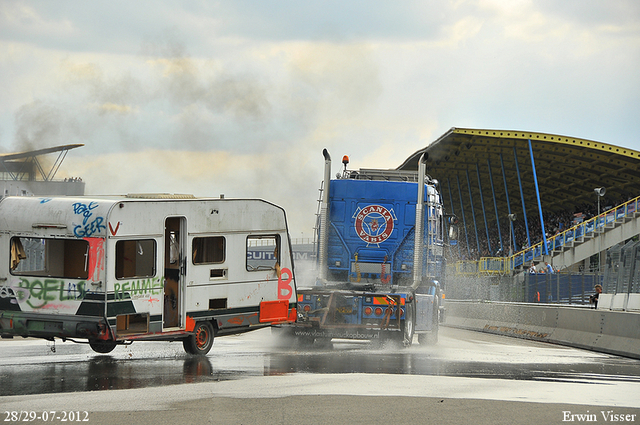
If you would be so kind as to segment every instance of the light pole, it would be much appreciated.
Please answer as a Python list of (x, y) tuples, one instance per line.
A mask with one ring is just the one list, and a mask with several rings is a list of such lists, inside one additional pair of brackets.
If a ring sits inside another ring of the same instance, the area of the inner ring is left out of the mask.
[[(600, 220), (600, 198), (604, 196), (607, 190), (603, 187), (593, 189), (597, 196), (598, 210), (598, 214), (596, 219), (595, 226), (594, 230), (597, 231), (598, 224)], [(597, 270), (599, 276), (601, 267), (601, 246), (602, 242), (601, 237), (602, 237), (601, 233), (598, 237), (598, 266)]]
[(509, 214), (508, 217), (510, 221), (510, 245), (509, 256), (511, 257), (513, 254), (513, 223), (516, 219), (516, 215), (514, 214)]

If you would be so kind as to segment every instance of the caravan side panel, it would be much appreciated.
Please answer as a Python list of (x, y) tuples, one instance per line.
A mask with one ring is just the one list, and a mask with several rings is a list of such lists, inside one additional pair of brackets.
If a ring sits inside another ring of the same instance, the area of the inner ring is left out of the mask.
[(104, 336), (105, 288), (105, 221), (111, 202), (99, 203), (78, 198), (66, 198), (62, 199), (11, 197), (0, 201), (0, 309), (3, 313), (0, 322), (2, 335), (97, 338)]

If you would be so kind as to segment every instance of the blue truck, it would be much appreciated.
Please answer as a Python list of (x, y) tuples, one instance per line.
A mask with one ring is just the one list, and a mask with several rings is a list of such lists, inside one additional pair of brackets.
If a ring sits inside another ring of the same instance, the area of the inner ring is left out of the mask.
[(343, 158), (344, 170), (331, 180), (331, 158), (326, 148), (323, 152), (325, 161), (324, 176), (317, 232), (317, 277), (314, 282), (299, 282), (297, 294), (297, 320), (290, 328), (298, 341), (325, 345), (334, 338), (368, 340), (394, 340), (410, 346), (416, 334), (419, 344), (432, 344), (437, 342), (439, 324), (444, 321), (445, 250), (454, 236), (453, 216), (446, 215), (437, 188), (437, 182), (426, 175), (426, 154), (421, 158), (417, 172), (374, 169), (347, 170), (348, 156)]

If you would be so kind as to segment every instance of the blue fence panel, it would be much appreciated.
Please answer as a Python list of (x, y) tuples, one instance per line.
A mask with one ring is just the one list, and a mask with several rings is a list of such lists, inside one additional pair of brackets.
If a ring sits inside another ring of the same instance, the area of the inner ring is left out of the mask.
[(594, 286), (598, 280), (598, 276), (587, 274), (537, 274), (533, 275), (527, 275), (525, 279), (525, 302), (534, 303), (557, 303), (588, 304), (588, 300), (590, 295), (594, 294)]
[(571, 229), (565, 233), (565, 239), (566, 243), (569, 243), (573, 241), (575, 237), (575, 229)]
[(515, 255), (513, 258), (513, 268), (521, 266), (524, 264), (524, 259), (522, 254), (518, 254), (520, 255)]
[(524, 258), (525, 262), (528, 262), (533, 260), (533, 251), (530, 249), (524, 252)]
[(540, 245), (534, 248), (534, 254), (536, 258), (540, 257), (542, 254), (542, 246)]
[(532, 303), (545, 302), (546, 292), (546, 275), (528, 275), (527, 284), (527, 294), (526, 301)]
[(605, 224), (615, 223), (615, 217), (616, 219), (615, 211), (610, 211), (612, 212), (607, 213), (605, 217)]
[(595, 224), (595, 220), (590, 220), (584, 225), (585, 231), (585, 235), (589, 233), (593, 233), (594, 232)]
[(593, 292), (594, 280), (594, 275), (571, 275), (571, 279), (570, 283), (571, 287), (571, 303), (580, 303), (588, 300), (588, 296)]
[(569, 275), (551, 275), (551, 277), (554, 281), (554, 283), (559, 289), (555, 294), (559, 294), (559, 299), (556, 299), (556, 301), (567, 302), (569, 301), (571, 292), (571, 280)]

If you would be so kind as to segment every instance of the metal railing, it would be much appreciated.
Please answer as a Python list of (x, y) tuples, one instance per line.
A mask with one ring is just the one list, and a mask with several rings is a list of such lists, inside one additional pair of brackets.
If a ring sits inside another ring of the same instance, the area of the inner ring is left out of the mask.
[[(566, 248), (572, 248), (575, 244), (584, 242), (584, 238), (594, 237), (596, 233), (603, 233), (606, 228), (611, 228), (615, 227), (616, 223), (620, 223), (630, 219), (636, 218), (640, 212), (639, 208), (640, 196), (604, 212), (590, 219), (576, 225), (547, 239), (547, 252), (560, 251)], [(544, 244), (541, 242), (529, 248), (525, 249), (508, 258), (509, 266), (510, 270), (524, 266), (524, 264), (542, 256), (544, 253)]]
[[(557, 252), (574, 247), (577, 244), (584, 242), (585, 238), (595, 237), (599, 233), (605, 232), (607, 228), (614, 228), (615, 225), (640, 216), (640, 196), (633, 199), (574, 226), (547, 239), (547, 251), (551, 256), (554, 251)], [(535, 260), (541, 261), (544, 254), (544, 242), (540, 242), (530, 247), (526, 248), (509, 257), (484, 257), (477, 261), (456, 261), (455, 273), (465, 275), (474, 273), (488, 275), (502, 275), (511, 273), (515, 270), (521, 268)]]

